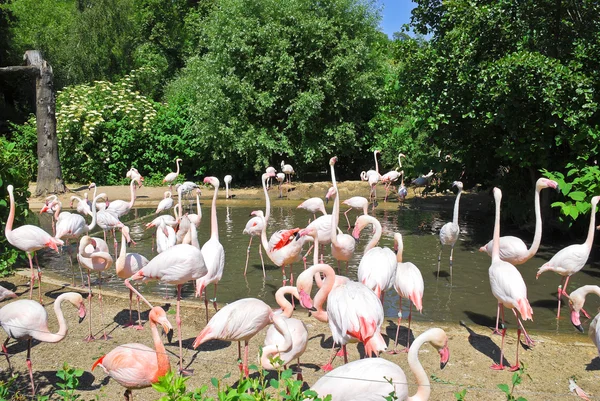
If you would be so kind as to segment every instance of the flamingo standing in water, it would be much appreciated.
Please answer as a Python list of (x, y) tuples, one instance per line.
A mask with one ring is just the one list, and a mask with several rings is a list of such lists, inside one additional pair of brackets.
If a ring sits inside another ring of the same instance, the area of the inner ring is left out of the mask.
[(171, 191), (165, 191), (164, 194), (163, 198), (159, 203), (155, 212), (155, 214), (157, 214), (161, 212), (169, 209), (173, 206), (174, 202), (173, 200)]
[[(140, 254), (136, 253), (127, 253), (127, 244), (131, 242), (130, 231), (129, 227), (124, 226), (121, 231), (121, 248), (120, 253), (116, 261), (116, 273), (118, 278), (125, 279), (129, 278), (149, 262), (147, 258)], [(140, 307), (140, 298), (137, 296), (138, 325), (134, 327), (132, 316), (132, 300), (133, 292), (129, 290), (129, 298), (130, 302), (129, 307), (129, 322), (123, 327), (133, 327), (138, 330), (142, 330)]]
[(225, 184), (226, 188), (226, 199), (228, 199), (230, 198), (229, 193), (229, 186), (232, 180), (232, 176), (230, 175), (226, 175), (223, 180)]
[[(364, 174), (364, 178), (368, 183), (370, 187), (370, 200), (373, 201), (376, 199), (376, 187), (377, 183), (381, 180), (381, 176), (379, 170), (377, 156), (381, 152), (378, 150), (373, 151), (375, 163), (375, 170), (369, 170)], [(363, 178), (363, 174), (361, 172), (361, 178)], [(372, 205), (375, 207), (375, 204)]]
[(398, 321), (394, 349), (391, 353), (397, 353), (396, 349), (398, 342), (398, 337), (402, 315), (402, 298), (408, 298), (410, 303), (408, 322), (407, 347), (402, 351), (408, 352), (410, 348), (410, 329), (413, 303), (420, 313), (422, 313), (422, 300), (424, 289), (424, 281), (420, 271), (412, 262), (403, 262), (403, 242), (401, 233), (394, 233), (394, 241), (396, 252), (397, 267), (395, 276), (394, 287), (399, 296), (399, 304)]
[[(15, 213), (15, 204), (13, 191), (14, 189), (12, 185), (8, 185), (7, 190), (9, 194), (10, 206), (9, 216), (8, 216), (5, 227), (5, 236), (10, 244), (19, 249), (26, 252), (30, 265), (31, 275), (29, 297), (31, 300), (35, 277), (32, 259), (35, 251), (48, 247), (58, 252), (58, 246), (64, 245), (63, 241), (52, 236), (39, 227), (32, 225), (24, 225), (14, 229), (13, 228)], [(37, 276), (39, 281), (38, 292), (40, 303), (42, 303), (41, 288), (41, 281), (42, 273), (36, 258), (38, 274)]]
[(196, 281), (196, 296), (201, 296), (204, 291), (204, 297), (206, 312), (206, 319), (208, 323), (208, 298), (205, 289), (210, 283), (214, 284), (214, 297), (212, 301), (216, 312), (218, 310), (216, 300), (217, 285), (222, 277), (225, 263), (225, 254), (224, 249), (219, 240), (216, 204), (219, 186), (219, 180), (215, 177), (206, 177), (203, 182), (213, 185), (214, 189), (214, 193), (211, 208), (211, 232), (210, 239), (203, 245), (201, 250), (207, 271), (208, 272)]
[(132, 179), (130, 183), (130, 190), (131, 198), (129, 202), (122, 200), (115, 200), (111, 202), (108, 206), (106, 210), (113, 213), (117, 215), (117, 217), (121, 217), (127, 214), (133, 207), (136, 199), (135, 186), (136, 181)]
[(54, 303), (54, 309), (59, 325), (59, 330), (55, 333), (50, 332), (48, 325), (48, 314), (46, 310), (40, 303), (30, 300), (18, 300), (3, 306), (0, 310), (0, 324), (8, 336), (2, 345), (2, 349), (5, 355), (10, 368), (10, 362), (6, 346), (10, 338), (28, 341), (26, 358), (32, 390), (32, 394), (35, 395), (35, 386), (33, 378), (32, 366), (30, 355), (32, 339), (44, 342), (56, 343), (62, 341), (67, 334), (68, 330), (66, 320), (61, 309), (61, 305), (63, 301), (67, 300), (77, 308), (79, 312), (79, 323), (83, 320), (86, 314), (83, 297), (80, 294), (72, 292), (67, 292), (58, 296)]
[(398, 180), (403, 173), (403, 171), (398, 171), (402, 169), (401, 157), (407, 157), (403, 154), (399, 152), (398, 158), (399, 168), (391, 171), (381, 176), (381, 181), (384, 185), (386, 190), (386, 194), (384, 200), (387, 201), (387, 199), (391, 185)]
[(100, 357), (92, 366), (92, 371), (98, 366), (102, 367), (105, 373), (127, 389), (124, 394), (125, 400), (133, 400), (131, 389), (146, 388), (157, 382), (159, 378), (171, 370), (169, 358), (157, 328), (157, 323), (162, 326), (169, 342), (171, 341), (173, 330), (164, 310), (157, 306), (151, 309), (149, 316), (152, 337), (154, 344), (154, 350), (142, 344), (132, 343), (120, 345), (107, 354)]
[[(198, 335), (193, 343), (194, 349), (205, 342), (214, 339), (218, 339), (226, 341), (245, 341), (245, 346), (244, 355), (241, 369), (247, 378), (249, 373), (248, 366), (248, 354), (249, 350), (248, 341), (266, 326), (273, 323), (281, 333), (285, 333), (289, 330), (285, 324), (284, 317), (274, 313), (270, 306), (258, 299), (254, 298), (244, 298), (226, 305), (213, 316), (205, 327)], [(241, 354), (240, 348), (238, 343), (238, 350)]]
[(446, 332), (439, 328), (431, 328), (416, 338), (412, 347), (408, 353), (408, 364), (416, 379), (418, 386), (417, 393), (410, 397), (408, 395), (409, 388), (408, 381), (404, 372), (397, 364), (382, 358), (372, 358), (357, 360), (339, 367), (319, 379), (311, 388), (322, 397), (331, 394), (331, 401), (368, 400), (384, 399), (393, 391), (398, 400), (428, 401), (431, 391), (431, 385), (427, 374), (418, 359), (419, 350), (423, 344), (429, 342), (438, 352), (440, 356), (440, 368), (445, 368), (450, 356)]
[(386, 291), (393, 287), (397, 264), (396, 256), (390, 248), (377, 246), (382, 234), (382, 228), (381, 224), (375, 217), (368, 215), (362, 215), (357, 218), (352, 236), (358, 240), (361, 232), (367, 225), (372, 224), (375, 230), (374, 235), (365, 248), (358, 269), (358, 280), (365, 285), (375, 293), (382, 301)]
[[(316, 221), (316, 213), (321, 212), (323, 216), (328, 214), (325, 208), (325, 202), (319, 197), (312, 197), (302, 202), (297, 208), (306, 210), (311, 213), (313, 213), (313, 217)], [(333, 188), (330, 188), (325, 196), (327, 202), (333, 194)]]
[(285, 178), (285, 174), (283, 173), (277, 173), (276, 175), (276, 179), (278, 182), (279, 194), (279, 198), (281, 198), (283, 197), (282, 190), (282, 183), (284, 182)]
[(346, 262), (346, 275), (348, 272), (348, 263), (354, 254), (356, 242), (351, 235), (343, 233), (338, 233), (339, 213), (340, 203), (338, 194), (338, 190), (334, 166), (337, 161), (337, 157), (330, 158), (330, 167), (333, 187), (335, 194), (334, 205), (332, 213), (332, 219), (331, 238), (330, 236), (332, 255), (338, 262), (338, 273), (340, 270), (340, 261)]
[[(345, 345), (353, 338), (363, 343), (366, 355), (377, 354), (386, 349), (386, 344), (380, 332), (380, 328), (384, 318), (383, 307), (375, 293), (362, 284), (348, 279), (336, 281), (336, 274), (331, 266), (324, 264), (316, 264), (307, 269), (298, 276), (296, 284), (300, 297), (301, 304), (304, 308), (315, 310), (312, 314), (317, 320), (328, 323), (335, 343), (342, 345), (345, 363), (347, 363), (347, 354)], [(312, 301), (310, 295), (314, 276), (319, 273), (325, 273), (325, 279), (322, 286)], [(331, 362), (336, 354), (332, 353), (330, 361), (321, 368), (326, 371), (332, 369)], [(323, 304), (327, 300), (327, 312), (323, 308)]]
[(461, 181), (455, 181), (451, 184), (459, 189), (455, 200), (453, 216), (453, 221), (445, 224), (441, 229), (439, 235), (441, 245), (439, 254), (438, 255), (438, 265), (437, 276), (439, 279), (439, 274), (441, 261), (441, 257), (444, 245), (451, 245), (450, 262), (450, 270), (451, 282), (452, 280), (453, 254), (454, 246), (458, 239), (460, 231), (460, 228), (458, 224), (459, 207), (460, 199), (462, 193), (463, 185)]
[(102, 279), (101, 275), (102, 271), (108, 270), (113, 264), (113, 259), (110, 254), (106, 242), (99, 238), (91, 237), (86, 235), (81, 238), (77, 257), (80, 265), (88, 270), (88, 289), (89, 293), (88, 297), (90, 318), (89, 321), (89, 334), (84, 340), (88, 342), (95, 340), (92, 331), (92, 291), (90, 274), (92, 271), (98, 273), (98, 283), (100, 292), (98, 297), (100, 305), (101, 317), (101, 323), (103, 327), (103, 334), (102, 339), (106, 340), (110, 339), (105, 330), (103, 311), (103, 306), (101, 290)]
[(346, 205), (350, 207), (344, 214), (346, 218), (348, 225), (348, 229), (352, 228), (351, 227), (349, 219), (347, 215), (352, 209), (362, 209), (364, 215), (368, 215), (368, 209), (369, 201), (365, 198), (361, 196), (356, 196), (348, 199), (342, 202), (345, 206)]
[(560, 311), (562, 295), (568, 296), (566, 290), (570, 277), (582, 269), (587, 261), (592, 248), (594, 238), (595, 226), (595, 220), (596, 206), (600, 200), (600, 196), (594, 196), (591, 201), (591, 211), (590, 222), (586, 241), (582, 244), (571, 245), (561, 250), (557, 253), (546, 263), (540, 267), (536, 275), (536, 280), (544, 271), (553, 271), (564, 277), (561, 282), (558, 288), (558, 303), (557, 320), (560, 316)]
[[(260, 217), (252, 217), (247, 223), (242, 233), (250, 235), (250, 239), (247, 251), (246, 263), (244, 271), (244, 276), (246, 276), (251, 245), (253, 237), (261, 235), (263, 227), (263, 222)], [(266, 183), (269, 178), (274, 176), (269, 173), (262, 174), (261, 180), (265, 196), (266, 206), (264, 221), (267, 225), (270, 215), (270, 198), (267, 190)], [(262, 248), (259, 243), (259, 251), (263, 272), (263, 278), (267, 277), (266, 276), (264, 264), (264, 260), (262, 254)]]
[(172, 183), (176, 180), (178, 176), (180, 171), (180, 167), (179, 163), (183, 160), (179, 158), (177, 159), (176, 160), (176, 168), (177, 166), (176, 172), (172, 172), (166, 175), (163, 180), (162, 182), (164, 183), (168, 183), (170, 192), (172, 189)]
[(180, 308), (181, 292), (183, 284), (192, 280), (196, 280), (206, 274), (207, 270), (202, 253), (199, 248), (186, 244), (180, 244), (172, 247), (156, 256), (145, 266), (135, 273), (130, 278), (125, 280), (125, 285), (149, 305), (150, 303), (132, 286), (131, 281), (143, 280), (144, 282), (152, 280), (159, 280), (164, 283), (177, 285), (177, 297), (176, 320), (178, 330), (179, 352), (179, 361), (180, 371), (185, 374), (189, 374), (189, 372), (183, 370), (182, 343)]
[[(513, 265), (508, 262), (502, 261), (499, 256), (500, 228), (500, 205), (502, 194), (500, 189), (494, 188), (493, 192), (496, 205), (495, 220), (493, 239), (492, 261), (489, 271), (489, 275), (492, 292), (498, 301), (498, 313), (502, 312), (502, 320), (504, 326), (504, 307), (510, 308), (513, 312), (518, 322), (519, 328), (517, 331), (518, 337), (517, 344), (516, 363), (510, 367), (510, 371), (515, 371), (520, 368), (518, 356), (520, 341), (521, 331), (523, 331), (527, 344), (531, 346), (533, 342), (525, 330), (519, 315), (526, 320), (533, 320), (533, 312), (531, 307), (527, 298), (527, 289), (524, 281), (519, 271)], [(504, 357), (503, 351), (506, 329), (503, 329), (500, 362), (490, 367), (495, 370), (504, 370), (503, 361)]]

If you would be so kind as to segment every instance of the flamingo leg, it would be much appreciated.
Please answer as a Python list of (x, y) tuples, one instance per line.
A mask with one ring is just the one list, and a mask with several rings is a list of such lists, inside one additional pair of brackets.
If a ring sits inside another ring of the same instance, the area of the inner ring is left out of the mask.
[(181, 326), (180, 305), (182, 285), (180, 283), (177, 287), (177, 298), (176, 317), (176, 321), (178, 329), (179, 354), (180, 375), (187, 376), (191, 375), (192, 371), (183, 369), (182, 337)]
[(412, 313), (412, 308), (413, 304), (414, 303), (410, 302), (409, 312), (408, 323), (407, 343), (406, 348), (402, 351), (404, 352), (408, 352), (410, 348), (410, 332)]
[(243, 370), (243, 364), (241, 352), (241, 343), (242, 342), (238, 341), (238, 367), (240, 371), (240, 374), (242, 374)]
[(31, 276), (30, 280), (30, 284), (29, 299), (32, 299), (32, 294), (33, 288), (35, 281), (35, 276), (32, 259), (31, 253), (27, 252), (26, 253), (30, 263)]
[(35, 386), (33, 376), (32, 367), (32, 363), (30, 358), (30, 354), (32, 338), (28, 339), (28, 344), (26, 361), (30, 379), (31, 380), (32, 394), (34, 397), (35, 395)]
[(525, 329), (521, 320), (517, 314), (517, 313), (513, 308), (513, 313), (514, 313), (519, 325), (519, 326), (523, 333), (525, 338), (526, 344), (530, 347), (534, 346), (536, 344), (535, 343), (528, 334)]
[(263, 274), (263, 278), (266, 278), (266, 275), (264, 261), (262, 253), (262, 247), (259, 243), (259, 254), (261, 261), (262, 268)]
[(93, 297), (91, 284), (91, 280), (89, 270), (88, 273), (88, 291), (89, 313), (89, 332), (88, 336), (84, 338), (84, 341), (89, 342), (96, 340), (92, 333), (92, 297)]
[(122, 327), (125, 328), (131, 327), (133, 326), (132, 311), (132, 305), (133, 291), (129, 290), (129, 322)]
[(98, 297), (100, 305), (101, 321), (101, 322), (103, 329), (103, 334), (101, 338), (104, 340), (108, 340), (112, 338), (112, 337), (107, 335), (106, 332), (106, 326), (104, 322), (103, 307), (103, 299), (101, 291), (102, 291), (101, 282), (102, 284), (101, 272), (98, 273), (99, 281), (99, 293)]
[(563, 278), (564, 282), (564, 287), (562, 284), (562, 280), (561, 282), (561, 286), (558, 287), (558, 302), (557, 319), (561, 318), (560, 317), (560, 313), (562, 294), (567, 295), (566, 288), (567, 287), (570, 276), (565, 276), (567, 277)]
[(9, 353), (6, 347), (10, 339), (8, 336), (2, 345), (2, 350), (5, 356), (10, 370), (12, 371), (12, 369), (9, 357)]
[(510, 371), (513, 372), (517, 371), (520, 367), (519, 360), (519, 352), (520, 344), (521, 330), (519, 329), (517, 329), (518, 338), (517, 342), (516, 353), (516, 361), (514, 365), (509, 368)]
[(441, 261), (441, 257), (443, 249), (443, 246), (442, 246), (438, 255), (438, 260), (437, 275), (438, 280), (439, 278), (440, 267)]
[(249, 347), (249, 345), (248, 340), (245, 340), (244, 353), (244, 360), (243, 362), (244, 374), (247, 379), (249, 375), (248, 361)]
[(141, 321), (140, 302), (140, 298), (141, 297), (137, 296), (137, 302), (138, 320), (138, 325), (133, 327), (137, 330), (142, 330), (143, 328)]
[(335, 349), (335, 342), (333, 343), (331, 355), (327, 363), (321, 367), (322, 370), (326, 372), (333, 370), (332, 363), (337, 353)]
[(214, 291), (213, 306), (215, 310), (215, 312), (218, 312), (217, 299), (216, 295), (217, 291), (217, 283), (214, 283)]
[[(499, 302), (498, 304), (497, 311), (496, 325), (494, 330), (492, 334), (502, 335), (500, 334), (502, 333), (498, 330), (500, 311), (502, 306), (502, 313), (504, 313), (503, 305)], [(503, 322), (504, 320), (504, 314), (503, 316)]]
[(390, 353), (391, 354), (396, 354), (398, 353), (397, 349), (398, 339), (402, 317), (401, 304), (402, 298), (403, 297), (399, 296), (399, 305), (398, 310), (399, 308), (398, 317), (397, 328), (396, 332), (394, 348)]
[(344, 214), (346, 218), (348, 225), (348, 229), (352, 228), (351, 227), (351, 226), (348, 216), (347, 217), (348, 212), (349, 212), (354, 208), (350, 207), (345, 213), (344, 211)]
[(506, 329), (503, 329), (502, 332), (501, 352), (500, 356), (500, 360), (499, 364), (493, 364), (491, 367), (491, 369), (496, 370), (502, 370), (505, 368), (503, 364), (503, 358), (504, 360), (503, 351), (504, 346), (506, 331)]
[(206, 288), (204, 288), (204, 299), (206, 314), (206, 321), (208, 324), (209, 318), (208, 305), (208, 301)]
[(41, 290), (42, 282), (42, 272), (38, 264), (38, 295), (40, 304), (44, 305), (42, 298)]
[[(246, 262), (245, 266), (244, 275), (245, 277), (247, 273), (247, 270), (251, 245), (253, 237), (251, 235), (250, 238), (249, 244), (247, 250)], [(260, 251), (260, 246), (259, 249)]]
[(302, 371), (299, 358), (297, 360), (297, 380), (302, 381), (303, 381), (303, 378)]
[(453, 243), (451, 247), (450, 260), (450, 268), (451, 284), (452, 282), (452, 278), (453, 260), (453, 255), (454, 245)]

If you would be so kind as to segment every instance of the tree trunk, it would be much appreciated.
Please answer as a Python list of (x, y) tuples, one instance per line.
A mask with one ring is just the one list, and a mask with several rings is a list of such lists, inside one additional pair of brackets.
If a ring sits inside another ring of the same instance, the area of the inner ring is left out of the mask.
[(36, 100), (37, 144), (38, 164), (37, 185), (35, 195), (40, 196), (50, 193), (64, 193), (67, 189), (62, 179), (62, 173), (59, 159), (58, 148), (58, 141), (56, 131), (56, 123), (55, 110), (56, 100), (53, 85), (53, 73), (52, 68), (46, 61), (42, 59), (39, 51), (27, 51), (25, 57), (28, 65), (33, 65), (39, 67), (39, 74), (36, 78)]

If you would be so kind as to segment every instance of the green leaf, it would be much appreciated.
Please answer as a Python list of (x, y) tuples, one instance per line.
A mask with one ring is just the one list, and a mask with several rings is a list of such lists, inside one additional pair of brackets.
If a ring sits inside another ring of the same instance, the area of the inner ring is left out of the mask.
[(275, 380), (277, 379), (272, 378), (271, 380), (270, 378), (270, 383), (271, 387), (275, 388), (276, 389), (280, 388), (279, 387), (279, 381)]
[(282, 372), (281, 377), (283, 380), (291, 378), (293, 376), (293, 372), (292, 369), (286, 369), (286, 370)]
[(212, 385), (216, 388), (220, 387), (219, 386), (219, 381), (218, 379), (213, 377), (213, 378), (210, 379)]
[(506, 384), (498, 384), (497, 387), (506, 394), (510, 394), (509, 386)]
[(569, 193), (568, 197), (569, 196), (572, 199), (576, 201), (582, 201), (584, 200), (586, 196), (585, 192), (577, 191), (576, 191)]

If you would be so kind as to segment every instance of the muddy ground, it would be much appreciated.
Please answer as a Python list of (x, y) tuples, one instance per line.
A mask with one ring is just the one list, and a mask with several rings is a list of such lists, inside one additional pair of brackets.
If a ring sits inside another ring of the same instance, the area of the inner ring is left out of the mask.
[[(98, 297), (94, 298), (93, 329), (97, 337), (104, 328), (113, 338), (107, 341), (84, 342), (88, 327), (87, 319), (78, 325), (76, 311), (68, 305), (63, 306), (69, 326), (69, 335), (58, 344), (36, 343), (32, 350), (33, 370), (39, 394), (52, 394), (56, 389), (56, 372), (66, 362), (75, 367), (85, 369), (78, 391), (83, 400), (119, 400), (124, 390), (114, 381), (109, 379), (101, 369), (89, 370), (96, 359), (120, 344), (136, 342), (152, 346), (148, 324), (140, 331), (120, 327), (127, 321), (128, 299), (122, 294), (104, 292), (105, 326), (101, 326), (97, 305)], [(466, 400), (506, 400), (505, 396), (497, 389), (497, 384), (511, 382), (512, 372), (491, 370), (490, 365), (500, 360), (500, 336), (491, 335), (492, 316), (495, 311), (490, 311), (489, 316), (481, 316), (477, 323), (465, 325), (460, 322), (430, 323), (413, 323), (411, 335), (417, 335), (430, 327), (442, 327), (449, 335), (450, 361), (444, 370), (440, 370), (438, 354), (427, 344), (421, 349), (420, 358), (427, 373), (433, 376), (431, 400), (455, 400), (453, 393), (467, 387)], [(557, 336), (551, 332), (530, 332), (536, 343), (535, 348), (527, 350), (521, 343), (520, 355), (531, 378), (525, 378), (514, 393), (529, 400), (549, 400), (578, 399), (569, 390), (569, 378), (574, 376), (581, 387), (594, 399), (600, 399), (600, 361), (597, 350), (586, 335), (578, 334)], [(182, 311), (185, 364), (195, 371), (187, 383), (189, 388), (207, 385), (212, 377), (220, 378), (229, 372), (233, 376), (225, 381), (232, 384), (237, 380), (237, 346), (228, 342), (211, 341), (193, 351), (191, 344), (205, 324), (204, 303), (197, 299), (184, 301)], [(328, 326), (308, 317), (306, 311), (298, 309), (293, 316), (304, 320), (309, 330), (309, 346), (300, 362), (307, 387), (324, 374), (319, 367), (327, 360), (332, 341)], [(29, 394), (29, 383), (25, 362), (26, 344), (11, 341), (8, 347), (15, 372), (20, 375), (15, 384), (24, 394)], [(44, 300), (50, 316), (50, 328), (55, 332), (58, 327), (50, 304), (63, 291), (75, 290), (87, 295), (87, 289), (71, 288), (47, 276), (42, 285)], [(327, 183), (314, 184), (299, 184), (287, 193), (290, 199), (302, 199), (312, 196), (322, 196), (326, 191)], [(156, 206), (165, 188), (141, 187), (136, 205)], [(17, 275), (0, 280), (0, 284), (14, 290), (23, 298), (27, 297), (28, 283), (26, 277)], [(517, 343), (514, 319), (509, 319), (509, 329), (505, 345), (507, 362), (514, 363)], [(260, 198), (260, 188), (233, 188), (233, 203)], [(344, 182), (339, 186), (343, 198), (349, 195), (359, 194), (364, 196), (367, 192), (365, 182)], [(415, 394), (414, 378), (408, 368), (406, 354), (381, 356), (396, 362), (404, 369), (411, 384), (409, 394)], [(100, 187), (113, 199), (128, 199), (128, 187)], [(174, 300), (152, 299), (153, 304), (166, 308), (170, 321), (175, 327)], [(395, 319), (388, 318), (381, 330), (386, 340), (392, 342), (396, 329)], [(133, 392), (137, 400), (153, 400), (159, 397), (151, 388)], [(173, 368), (177, 367), (177, 343), (175, 335), (172, 343), (166, 345)], [(256, 356), (264, 337), (264, 331), (250, 342), (250, 353)], [(348, 345), (350, 361), (359, 358), (362, 348), (355, 345)], [(6, 361), (0, 359), (0, 379), (5, 380), (9, 374)], [(431, 200), (452, 207), (453, 197), (439, 196)], [(401, 345), (406, 341), (407, 331), (404, 322), (400, 331)], [(30, 205), (34, 209), (41, 205), (42, 199), (32, 199)], [(386, 203), (379, 201), (380, 207), (398, 207), (397, 202)], [(201, 198), (208, 198), (213, 191), (205, 189)], [(481, 198), (479, 203), (489, 202), (489, 197), (482, 193)], [(143, 308), (142, 319), (147, 320), (147, 308)], [(339, 366), (341, 361), (338, 357), (333, 366)], [(559, 324), (569, 324), (566, 317)]]

